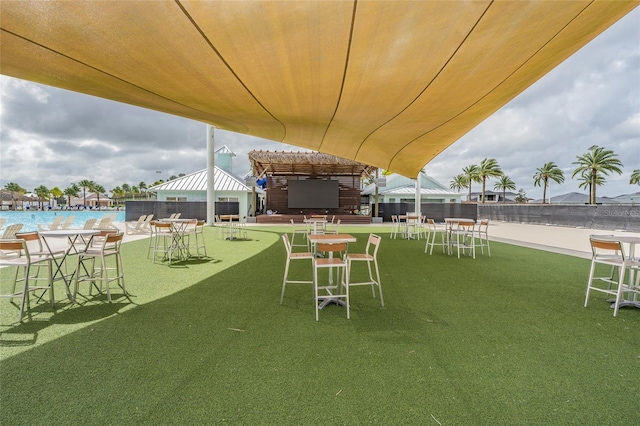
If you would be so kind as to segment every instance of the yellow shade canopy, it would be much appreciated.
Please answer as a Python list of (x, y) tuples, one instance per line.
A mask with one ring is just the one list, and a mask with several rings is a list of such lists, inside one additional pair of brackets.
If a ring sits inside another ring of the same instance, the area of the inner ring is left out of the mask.
[(414, 177), (426, 163), (638, 5), (639, 1), (182, 1), (1, 1), (0, 6), (0, 72), (5, 75), (144, 107), (212, 124), (219, 128), (256, 136), (330, 154)]

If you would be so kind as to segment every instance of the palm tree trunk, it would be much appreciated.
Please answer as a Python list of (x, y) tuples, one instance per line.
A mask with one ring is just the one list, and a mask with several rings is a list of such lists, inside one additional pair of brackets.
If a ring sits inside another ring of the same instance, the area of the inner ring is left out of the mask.
[(485, 202), (485, 193), (486, 177), (483, 177), (482, 182), (482, 196), (481, 201), (483, 205)]
[(546, 202), (546, 195), (547, 185), (547, 181), (545, 180), (544, 179), (543, 196), (543, 204), (547, 203)]
[(596, 173), (597, 173), (595, 169), (592, 169), (591, 178), (590, 199), (590, 204), (596, 204)]

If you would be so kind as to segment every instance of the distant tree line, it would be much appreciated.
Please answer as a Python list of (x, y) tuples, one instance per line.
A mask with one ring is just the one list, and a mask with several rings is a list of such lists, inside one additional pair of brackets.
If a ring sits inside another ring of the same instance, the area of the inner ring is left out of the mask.
[[(596, 204), (596, 188), (606, 182), (605, 177), (612, 173), (622, 174), (623, 165), (612, 150), (597, 146), (593, 146), (584, 154), (576, 157), (577, 159), (572, 164), (576, 166), (571, 177), (576, 177), (580, 181), (579, 188), (588, 189), (590, 204)], [(502, 191), (503, 197), (503, 202), (506, 202), (506, 190), (516, 190), (516, 184), (503, 173), (496, 159), (490, 158), (484, 158), (478, 166), (474, 164), (464, 167), (461, 174), (454, 176), (450, 183), (450, 188), (457, 191), (468, 189), (468, 200), (471, 200), (471, 188), (473, 183), (482, 183), (481, 202), (485, 202), (486, 181), (490, 178), (498, 178), (494, 185), (495, 191)], [(534, 186), (543, 186), (543, 195), (542, 202), (547, 204), (547, 189), (551, 181), (561, 184), (565, 181), (564, 171), (551, 161), (536, 169), (536, 172), (533, 176)], [(640, 185), (640, 170), (635, 169), (632, 173), (630, 179), (630, 185)], [(520, 203), (527, 202), (526, 193), (521, 188), (515, 201)]]
[[(86, 199), (87, 193), (96, 193), (98, 206), (100, 202), (100, 197), (108, 197), (106, 189), (101, 185), (91, 180), (83, 179), (76, 183), (72, 183), (63, 190), (56, 186), (50, 189), (44, 185), (40, 185), (32, 191), (38, 198), (39, 208), (42, 209), (45, 202), (63, 197), (66, 197), (67, 205), (70, 206), (72, 197), (79, 199), (81, 195), (83, 200), (83, 205), (86, 205)], [(111, 189), (111, 197), (117, 204), (128, 199), (149, 199), (150, 195), (147, 184), (142, 181), (135, 185), (130, 185), (126, 183)], [(17, 200), (29, 191), (17, 183), (13, 182), (9, 182), (3, 188), (11, 194), (12, 202), (12, 208), (15, 209)], [(168, 180), (172, 180), (186, 175), (181, 172), (178, 176), (172, 175)], [(159, 180), (150, 185), (153, 186), (164, 183), (164, 180)]]

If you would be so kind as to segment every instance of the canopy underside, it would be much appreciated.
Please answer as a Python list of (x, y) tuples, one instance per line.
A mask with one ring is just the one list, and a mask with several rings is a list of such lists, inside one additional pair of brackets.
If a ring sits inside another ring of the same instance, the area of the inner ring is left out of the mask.
[(177, 1), (3, 1), (0, 5), (0, 72), (6, 75), (131, 104), (209, 123), (219, 128), (260, 137), (346, 158), (413, 177), (434, 157), (638, 5), (638, 1), (310, 1)]

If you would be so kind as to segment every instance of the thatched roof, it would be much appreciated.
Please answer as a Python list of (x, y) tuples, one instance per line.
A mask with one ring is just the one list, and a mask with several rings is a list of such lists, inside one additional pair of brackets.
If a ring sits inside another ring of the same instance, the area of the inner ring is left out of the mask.
[(17, 201), (32, 201), (33, 199), (29, 197), (22, 194), (16, 193), (13, 194), (9, 191), (5, 189), (1, 189), (0, 192), (0, 200), (3, 201), (11, 201), (14, 199)]
[(311, 176), (361, 176), (364, 174), (371, 174), (375, 167), (366, 165), (355, 161), (327, 154), (316, 152), (255, 151), (250, 151), (248, 155), (257, 176), (261, 176), (265, 174), (271, 176), (290, 176), (294, 175)]

